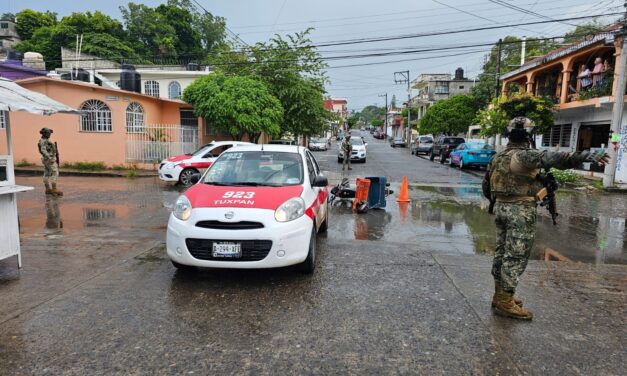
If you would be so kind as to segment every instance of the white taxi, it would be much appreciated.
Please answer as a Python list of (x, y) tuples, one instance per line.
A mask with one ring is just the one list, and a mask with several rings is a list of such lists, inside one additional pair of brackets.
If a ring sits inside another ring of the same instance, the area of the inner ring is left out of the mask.
[(215, 142), (215, 141), (203, 146), (192, 154), (188, 154), (175, 156), (166, 159), (161, 162), (158, 169), (159, 177), (161, 180), (171, 182), (178, 182), (186, 186), (191, 185), (191, 177), (195, 174), (199, 173), (210, 167), (217, 157), (226, 150), (234, 146), (243, 145), (252, 145), (251, 143), (238, 141), (223, 141)]
[[(287, 145), (255, 145), (234, 147), (226, 151), (217, 159), (200, 180), (179, 197), (169, 220), (167, 230), (167, 253), (175, 267), (182, 269), (193, 267), (232, 268), (250, 269), (255, 268), (273, 268), (299, 264), (304, 272), (312, 273), (315, 266), (317, 233), (326, 231), (328, 224), (328, 184), (311, 152), (304, 147)], [(198, 174), (192, 180), (198, 180)]]

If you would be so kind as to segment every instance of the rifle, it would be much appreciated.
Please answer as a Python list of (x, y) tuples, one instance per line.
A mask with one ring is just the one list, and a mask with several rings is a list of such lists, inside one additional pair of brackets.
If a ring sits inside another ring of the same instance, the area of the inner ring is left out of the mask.
[(482, 190), (484, 197), (485, 197), (489, 200), (489, 204), (488, 213), (490, 214), (494, 214), (495, 196), (491, 193), (490, 176), (490, 170), (488, 169), (485, 174), (482, 183)]
[(60, 160), (58, 148), (56, 140), (54, 143), (55, 147), (56, 155), (56, 162), (58, 167), (60, 167)]
[(540, 201), (540, 206), (547, 208), (551, 215), (553, 223), (553, 225), (557, 225), (556, 219), (558, 215), (556, 205), (556, 198), (555, 194), (559, 187), (559, 186), (553, 174), (549, 171), (543, 177), (540, 173), (535, 178), (542, 183), (544, 187), (535, 197)]

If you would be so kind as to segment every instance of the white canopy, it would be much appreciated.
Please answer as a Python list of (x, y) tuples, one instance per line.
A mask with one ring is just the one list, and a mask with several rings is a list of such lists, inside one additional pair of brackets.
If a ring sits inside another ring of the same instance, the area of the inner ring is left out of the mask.
[(57, 113), (66, 113), (79, 114), (79, 111), (54, 100), (42, 94), (23, 88), (14, 82), (4, 78), (0, 77), (0, 111), (19, 111), (45, 115), (49, 115)]

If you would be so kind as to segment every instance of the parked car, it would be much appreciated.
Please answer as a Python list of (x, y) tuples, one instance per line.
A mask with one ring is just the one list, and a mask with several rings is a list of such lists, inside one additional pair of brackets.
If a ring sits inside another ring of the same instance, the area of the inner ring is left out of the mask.
[(344, 137), (343, 131), (342, 133), (341, 131), (337, 133), (336, 137), (336, 141), (339, 141), (343, 139)]
[(406, 145), (405, 141), (400, 137), (397, 137), (393, 138), (390, 144), (393, 148), (398, 146), (403, 147), (407, 146)]
[(434, 142), (432, 147), (429, 152), (429, 158), (432, 162), (437, 154), (440, 158), (440, 163), (444, 164), (450, 153), (450, 152), (461, 144), (465, 142), (464, 138), (460, 137), (448, 136), (439, 136)]
[(450, 153), (449, 164), (452, 166), (458, 166), (462, 169), (471, 166), (475, 166), (479, 167), (488, 165), (496, 152), (492, 146), (486, 143), (472, 142), (463, 143)]
[[(360, 161), (364, 163), (366, 162), (367, 151), (366, 149), (367, 143), (363, 141), (363, 139), (359, 137), (351, 137), (350, 141), (352, 145), (351, 161)], [(345, 156), (342, 147), (342, 143), (337, 144), (339, 148), (338, 157), (338, 163), (342, 163)]]
[(159, 178), (164, 181), (171, 182), (178, 182), (185, 186), (191, 185), (191, 179), (192, 175), (202, 172), (211, 166), (216, 159), (221, 153), (234, 146), (241, 145), (250, 145), (252, 143), (236, 141), (221, 141), (219, 142), (214, 142), (204, 145), (193, 153), (175, 156), (166, 159), (161, 162), (158, 168)]
[(320, 151), (326, 151), (327, 149), (327, 143), (325, 139), (323, 138), (310, 138), (308, 146), (309, 149), (313, 151), (319, 150)]
[(379, 131), (375, 131), (373, 135), (374, 138), (379, 139), (384, 139), (385, 137), (383, 132)]
[(433, 136), (418, 136), (415, 141), (411, 145), (411, 154), (418, 156), (419, 153), (428, 154), (433, 145)]
[(277, 139), (275, 140), (271, 140), (267, 143), (269, 144), (276, 145), (297, 145), (297, 143), (295, 140), (289, 139)]
[(326, 231), (328, 226), (328, 183), (311, 152), (305, 148), (285, 145), (248, 145), (233, 148), (223, 154), (202, 177), (194, 176), (196, 183), (178, 198), (168, 222), (166, 240), (167, 254), (174, 266), (183, 271), (196, 267), (245, 269), (274, 268), (298, 264), (305, 273), (313, 273), (316, 261), (317, 234)]

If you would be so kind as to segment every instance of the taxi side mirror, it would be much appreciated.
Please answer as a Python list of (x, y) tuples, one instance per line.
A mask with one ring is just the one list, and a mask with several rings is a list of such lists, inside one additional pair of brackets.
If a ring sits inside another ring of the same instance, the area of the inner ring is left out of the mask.
[(325, 176), (319, 175), (317, 175), (314, 179), (312, 183), (312, 187), (326, 187), (328, 184), (328, 180)]
[(194, 173), (190, 178), (190, 182), (193, 184), (199, 183), (201, 175), (198, 173)]

